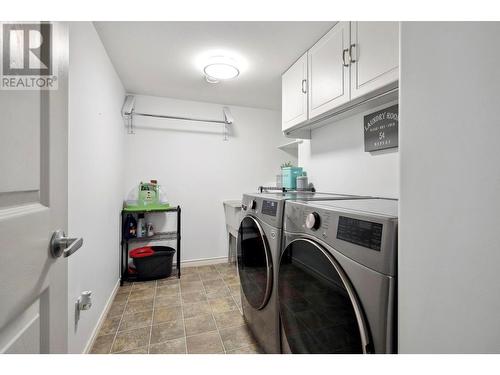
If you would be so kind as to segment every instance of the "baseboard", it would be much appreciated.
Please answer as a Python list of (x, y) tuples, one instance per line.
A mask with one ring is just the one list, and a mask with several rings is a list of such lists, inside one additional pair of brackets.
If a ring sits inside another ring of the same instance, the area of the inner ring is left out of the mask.
[(190, 260), (182, 261), (181, 263), (181, 267), (189, 267), (200, 266), (216, 264), (227, 263), (228, 261), (227, 255), (222, 257), (208, 258)]
[(84, 349), (83, 354), (88, 354), (92, 347), (99, 331), (105, 319), (120, 286), (120, 281), (118, 280), (110, 296), (107, 301), (102, 313), (101, 314), (88, 342)]

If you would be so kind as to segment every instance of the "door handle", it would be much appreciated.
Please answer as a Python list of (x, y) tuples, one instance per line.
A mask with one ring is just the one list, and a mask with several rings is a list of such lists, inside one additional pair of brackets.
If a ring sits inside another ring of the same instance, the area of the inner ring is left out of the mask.
[(53, 257), (57, 258), (63, 255), (63, 257), (67, 257), (76, 252), (83, 244), (83, 238), (74, 238), (66, 237), (64, 231), (60, 230), (56, 230), (53, 234), (50, 243), (50, 250)]
[[(345, 49), (343, 49), (342, 54), (342, 59), (344, 68), (345, 67), (349, 67), (350, 64), (346, 62), (346, 53), (349, 53), (349, 48)], [(350, 61), (350, 57), (349, 55), (349, 59)]]
[(355, 43), (350, 45), (349, 52), (351, 63), (356, 63), (357, 61), (357, 43), (356, 45)]
[(304, 85), (308, 82), (306, 81), (308, 80), (304, 79), (302, 81), (302, 93), (306, 94), (307, 92), (307, 90)]

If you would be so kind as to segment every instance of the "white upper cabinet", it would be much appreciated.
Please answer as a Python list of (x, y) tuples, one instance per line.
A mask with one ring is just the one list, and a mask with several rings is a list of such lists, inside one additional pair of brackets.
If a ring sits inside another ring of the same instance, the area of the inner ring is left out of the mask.
[(282, 130), (284, 131), (308, 119), (307, 102), (307, 53), (306, 53), (293, 64), (282, 76)]
[(351, 22), (351, 45), (350, 49), (351, 65), (351, 99), (355, 99), (386, 86), (397, 82), (399, 73), (399, 26), (398, 22)]
[(308, 87), (309, 95), (309, 119), (313, 118), (345, 103), (350, 100), (349, 65), (348, 56), (350, 41), (349, 22), (339, 22), (308, 51), (308, 70), (309, 82)]
[(282, 75), (282, 129), (287, 135), (297, 138), (299, 129), (307, 130), (342, 112), (351, 111), (361, 108), (360, 103), (366, 103), (372, 100), (380, 104), (384, 101), (394, 100), (398, 83), (399, 69), (399, 22), (339, 22), (314, 45), (294, 64)]

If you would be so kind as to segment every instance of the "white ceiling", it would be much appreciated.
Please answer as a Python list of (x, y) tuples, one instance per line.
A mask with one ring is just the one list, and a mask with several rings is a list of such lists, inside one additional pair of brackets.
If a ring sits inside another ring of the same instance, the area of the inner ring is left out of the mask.
[[(263, 108), (276, 109), (281, 108), (281, 74), (316, 41), (332, 27), (335, 22), (95, 22), (95, 26), (112, 61), (128, 93), (170, 97), (191, 100)], [(233, 80), (211, 85), (205, 81), (201, 69), (195, 64), (202, 54), (214, 50), (223, 50), (236, 54), (236, 58), (243, 60), (244, 65), (240, 76)]]

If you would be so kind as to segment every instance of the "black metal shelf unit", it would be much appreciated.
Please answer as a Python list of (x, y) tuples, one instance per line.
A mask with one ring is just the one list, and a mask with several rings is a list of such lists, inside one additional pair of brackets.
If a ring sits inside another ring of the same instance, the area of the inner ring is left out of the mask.
[[(171, 207), (163, 209), (159, 209), (149, 210), (145, 209), (140, 211), (136, 210), (132, 211), (122, 210), (121, 217), (121, 225), (122, 231), (120, 259), (120, 286), (126, 281), (133, 281), (135, 280), (134, 276), (128, 274), (129, 256), (129, 243), (163, 241), (176, 239), (176, 252), (177, 256), (176, 265), (178, 279), (181, 275), (180, 258), (181, 260), (181, 210), (180, 205), (176, 207)], [(124, 231), (125, 219), (127, 214), (133, 214), (172, 213), (177, 212), (177, 231), (161, 232), (156, 233), (152, 236), (147, 236), (139, 238), (135, 237), (127, 239), (123, 238)]]

